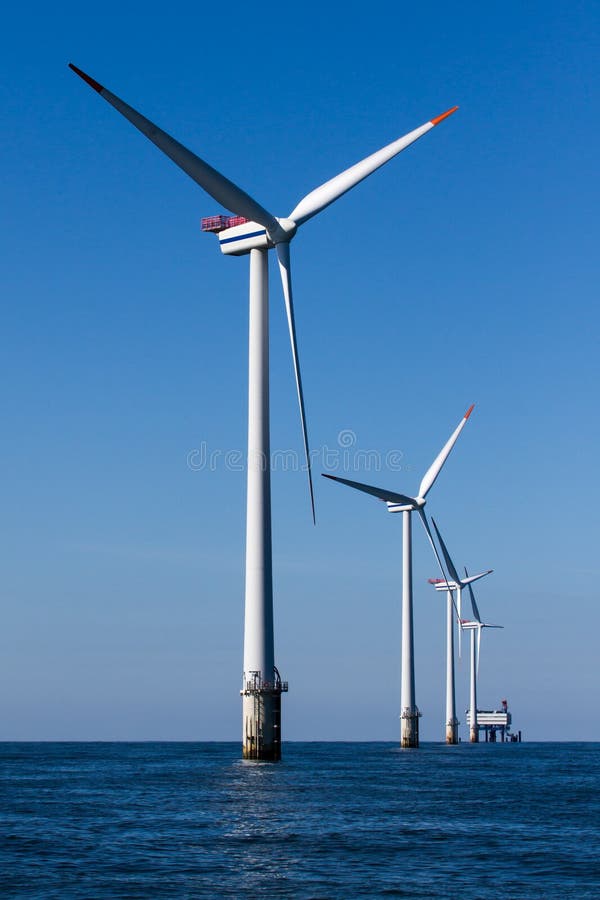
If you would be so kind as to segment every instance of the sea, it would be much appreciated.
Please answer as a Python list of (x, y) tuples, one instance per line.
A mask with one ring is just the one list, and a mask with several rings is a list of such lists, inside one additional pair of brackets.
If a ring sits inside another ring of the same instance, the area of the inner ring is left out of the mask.
[(514, 898), (518, 900), (560, 898), (600, 898), (600, 743), (521, 743), (446, 746), (432, 743), (407, 752), (390, 743), (286, 743), (281, 763), (242, 762), (239, 743), (0, 743), (0, 897), (5, 898), (86, 898), (245, 898), (328, 898)]

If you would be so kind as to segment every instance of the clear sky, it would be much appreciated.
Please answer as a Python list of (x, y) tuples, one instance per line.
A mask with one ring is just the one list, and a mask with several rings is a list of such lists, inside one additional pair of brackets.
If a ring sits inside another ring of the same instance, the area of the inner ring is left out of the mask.
[[(240, 733), (245, 475), (218, 458), (214, 467), (189, 467), (194, 451), (243, 451), (246, 442), (247, 258), (224, 258), (198, 221), (220, 208), (67, 68), (71, 60), (231, 177), (277, 215), (287, 215), (308, 189), (457, 103), (459, 112), (304, 227), (293, 243), (297, 324), (311, 446), (323, 452), (350, 441), (337, 473), (410, 493), (470, 403), (478, 404), (428, 501), (458, 564), (496, 570), (477, 590), (482, 615), (506, 629), (484, 633), (479, 705), (496, 707), (505, 696), (527, 739), (599, 739), (598, 414), (599, 6), (593, 2), (497, 3), (115, 4), (12, 4), (4, 11), (0, 53), (2, 126), (1, 515), (0, 739), (239, 739)], [(376, 501), (316, 477), (317, 527), (312, 526), (304, 472), (277, 471), (273, 478), (276, 659), (291, 689), (284, 701), (284, 739), (398, 739), (399, 733), (401, 522)], [(438, 572), (415, 522), (416, 679), (422, 739), (442, 739), (444, 716), (444, 603), (426, 582)], [(272, 445), (275, 450), (302, 449), (295, 390), (280, 287), (272, 280)], [(465, 658), (456, 675), (463, 738), (468, 674)], [(358, 450), (382, 453), (382, 471), (369, 470)]]

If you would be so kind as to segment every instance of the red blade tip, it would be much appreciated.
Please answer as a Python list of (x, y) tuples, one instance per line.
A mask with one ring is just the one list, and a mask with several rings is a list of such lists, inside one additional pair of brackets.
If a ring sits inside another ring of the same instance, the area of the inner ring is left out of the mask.
[(464, 416), (465, 420), (469, 418), (474, 408), (475, 404), (472, 404), (467, 411)]
[(442, 121), (454, 113), (459, 107), (455, 106), (438, 116), (434, 118), (430, 121), (432, 125), (436, 126)]
[(71, 63), (69, 63), (69, 68), (72, 70), (88, 84), (95, 90), (100, 93), (105, 88), (77, 67)]

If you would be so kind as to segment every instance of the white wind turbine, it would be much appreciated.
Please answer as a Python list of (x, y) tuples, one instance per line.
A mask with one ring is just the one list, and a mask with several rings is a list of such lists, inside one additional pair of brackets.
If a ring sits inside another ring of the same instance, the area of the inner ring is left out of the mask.
[(420, 715), (415, 698), (412, 576), (412, 559), (411, 514), (416, 511), (419, 515), (446, 581), (448, 581), (431, 533), (424, 508), (428, 494), (475, 406), (471, 405), (457, 427), (423, 477), (416, 497), (411, 497), (384, 489), (326, 474), (325, 477), (374, 496), (386, 502), (389, 513), (403, 513), (402, 613), (401, 701), (401, 747), (414, 748), (419, 747), (419, 733), (418, 720)]
[[(482, 621), (471, 584), (471, 580), (465, 567), (466, 582), (469, 591), (473, 616), (473, 620), (469, 621), (462, 620), (461, 624), (464, 629), (471, 631), (470, 657), (470, 694), (469, 717), (470, 742), (479, 742), (479, 733), (477, 717), (477, 683), (479, 671), (481, 640), (481, 635), (483, 628), (503, 628), (503, 626), (486, 623)], [(477, 644), (475, 644), (475, 635), (477, 631)]]
[(287, 689), (287, 684), (281, 682), (274, 660), (271, 539), (268, 324), (268, 250), (275, 248), (278, 260), (290, 336), (313, 518), (314, 502), (304, 403), (295, 329), (289, 245), (298, 228), (438, 124), (458, 108), (453, 108), (379, 150), (310, 192), (295, 207), (287, 218), (276, 218), (238, 186), (74, 65), (69, 67), (138, 129), (215, 200), (238, 217), (232, 221), (218, 216), (218, 233), (221, 252), (227, 255), (250, 255), (249, 378), (246, 565), (243, 695), (243, 754), (245, 758), (279, 759), (281, 739), (280, 724), (281, 691)]
[(448, 551), (434, 518), (431, 518), (451, 580), (437, 579), (429, 579), (437, 591), (447, 591), (447, 607), (446, 622), (447, 626), (446, 639), (447, 650), (446, 661), (446, 744), (458, 744), (458, 720), (456, 716), (455, 689), (454, 641), (454, 618), (453, 611), (454, 603), (453, 592), (457, 593), (457, 602), (456, 606), (459, 629), (459, 643), (462, 628), (461, 615), (461, 597), (463, 588), (493, 572), (488, 570), (477, 575), (460, 578)]

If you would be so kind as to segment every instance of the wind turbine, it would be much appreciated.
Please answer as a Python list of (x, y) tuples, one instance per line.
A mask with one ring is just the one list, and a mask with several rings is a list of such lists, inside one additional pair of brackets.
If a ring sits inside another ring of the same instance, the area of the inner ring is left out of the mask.
[[(470, 742), (479, 742), (479, 733), (477, 717), (477, 683), (479, 672), (480, 651), (482, 628), (504, 628), (500, 625), (495, 625), (483, 622), (477, 605), (466, 567), (465, 574), (469, 591), (473, 616), (473, 621), (461, 621), (462, 627), (471, 631), (470, 658), (470, 701), (469, 712)], [(475, 646), (475, 635), (477, 631), (477, 646)]]
[(268, 250), (276, 249), (288, 322), (299, 407), (312, 513), (314, 522), (314, 500), (304, 402), (295, 328), (289, 245), (298, 228), (453, 113), (458, 107), (452, 108), (364, 159), (307, 194), (285, 219), (275, 217), (242, 189), (73, 64), (69, 67), (153, 143), (216, 201), (236, 215), (234, 219), (218, 216), (218, 225), (205, 224), (205, 230), (217, 231), (221, 252), (226, 255), (250, 255), (249, 376), (246, 564), (243, 699), (243, 758), (274, 760), (281, 758), (280, 714), (281, 692), (287, 690), (287, 683), (281, 681), (274, 658), (271, 534), (268, 319)]
[(447, 595), (446, 636), (446, 743), (451, 744), (458, 744), (458, 720), (456, 716), (455, 689), (454, 642), (454, 618), (453, 611), (454, 603), (453, 592), (457, 594), (457, 611), (459, 630), (459, 642), (462, 628), (461, 617), (461, 597), (463, 588), (493, 572), (488, 570), (477, 575), (460, 578), (448, 551), (434, 518), (432, 516), (432, 521), (445, 562), (452, 580), (434, 579), (429, 580), (434, 586), (437, 591), (446, 591)]
[(420, 715), (415, 697), (413, 617), (412, 576), (412, 527), (411, 514), (416, 511), (419, 515), (446, 582), (447, 578), (431, 533), (424, 508), (428, 494), (475, 406), (471, 405), (457, 427), (423, 477), (416, 498), (323, 473), (325, 477), (374, 496), (386, 502), (389, 513), (403, 513), (402, 616), (401, 702), (401, 746), (405, 748), (415, 748), (419, 746), (419, 735), (418, 720)]

